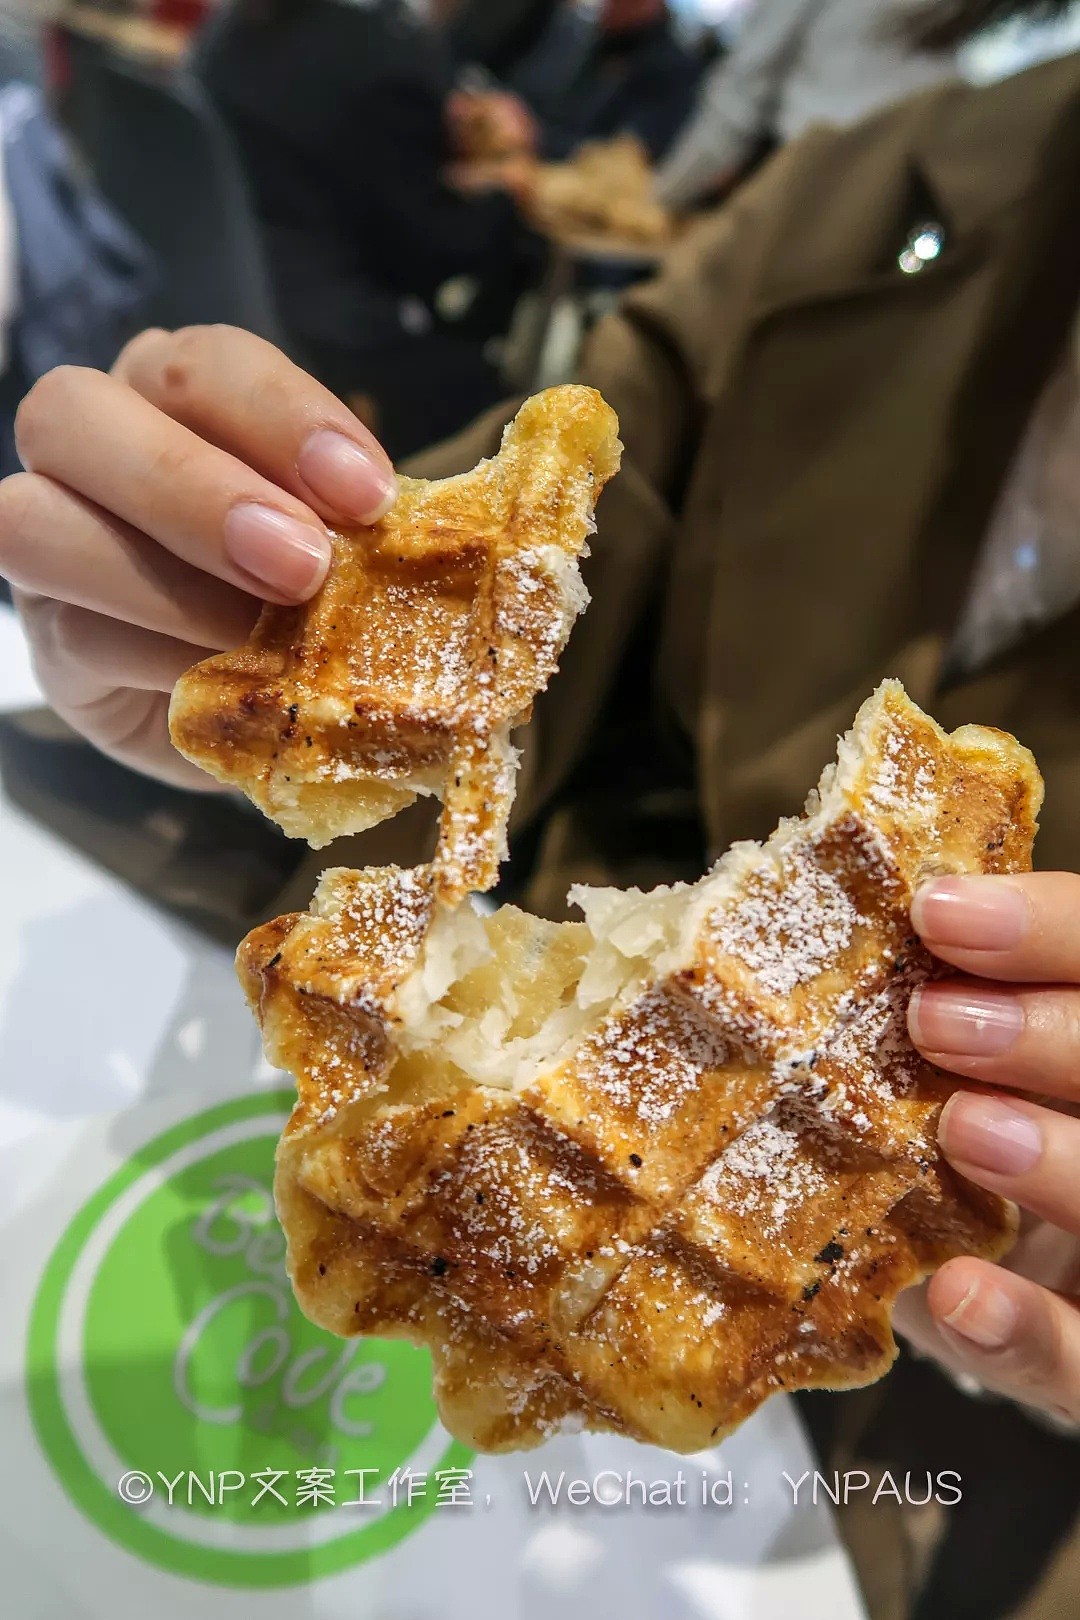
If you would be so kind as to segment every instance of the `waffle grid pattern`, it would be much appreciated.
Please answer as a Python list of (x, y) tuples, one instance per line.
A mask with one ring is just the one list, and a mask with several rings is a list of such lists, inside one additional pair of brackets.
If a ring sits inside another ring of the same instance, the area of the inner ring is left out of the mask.
[[(286, 919), (248, 940), (241, 963), (273, 1056), (298, 1072), (301, 1101), (280, 1149), (278, 1195), (298, 1297), (311, 1316), (336, 1332), (402, 1333), (432, 1345), (441, 1410), (451, 1430), (486, 1450), (531, 1445), (560, 1427), (605, 1427), (687, 1451), (716, 1442), (778, 1388), (855, 1386), (881, 1376), (896, 1352), (889, 1319), (896, 1292), (959, 1252), (998, 1255), (1013, 1238), (1014, 1211), (951, 1173), (936, 1149), (936, 1118), (952, 1084), (917, 1057), (905, 1034), (909, 993), (934, 967), (907, 922), (912, 891), (926, 870), (1018, 870), (1028, 867), (1040, 788), (1032, 761), (1012, 740), (971, 727), (949, 738), (891, 685), (865, 706), (856, 725), (858, 763), (823, 783), (822, 799), (801, 822), (785, 824), (765, 847), (739, 846), (686, 897), (690, 940), (658, 976), (643, 976), (572, 1048), (518, 1093), (469, 1084), (438, 1049), (402, 1057), (395, 998), (431, 927), (423, 873), (340, 874), (336, 904), (322, 920)], [(522, 918), (500, 943), (496, 918), (492, 945), (526, 996), (560, 950), (568, 984), (582, 969), (574, 935)]]
[(578, 573), (598, 495), (620, 464), (616, 416), (593, 389), (569, 384), (530, 398), (506, 430), (499, 454), (462, 476), (435, 482), (401, 478), (397, 503), (378, 525), (336, 535), (330, 574), (314, 601), (301, 608), (267, 607), (245, 646), (201, 662), (178, 682), (169, 712), (172, 738), (179, 751), (220, 780), (239, 786), (285, 831), (319, 846), (382, 821), (428, 793), (444, 801), (434, 871), (442, 896), (450, 902), (494, 884), (504, 854), (517, 762), (509, 732), (528, 719), (534, 697), (548, 685), (577, 615), (588, 601)]

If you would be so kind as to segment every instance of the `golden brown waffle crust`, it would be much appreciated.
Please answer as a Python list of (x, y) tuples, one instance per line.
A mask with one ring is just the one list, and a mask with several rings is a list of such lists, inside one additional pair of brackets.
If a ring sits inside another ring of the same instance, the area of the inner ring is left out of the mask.
[(221, 782), (240, 788), (289, 835), (321, 848), (339, 836), (365, 831), (426, 794), (441, 798), (443, 810), (434, 862), (440, 891), (448, 901), (492, 885), (503, 857), (518, 757), (510, 738), (552, 676), (577, 615), (589, 601), (577, 567), (587, 548), (597, 497), (620, 463), (617, 417), (594, 389), (569, 384), (533, 396), (506, 429), (500, 452), (465, 475), (434, 482), (401, 478), (397, 502), (381, 523), (335, 535), (331, 569), (322, 590), (302, 608), (266, 607), (246, 645), (197, 664), (175, 687), (170, 710), (171, 737), (178, 750)]
[(276, 1193), (296, 1295), (309, 1317), (337, 1334), (401, 1335), (432, 1348), (440, 1413), (451, 1432), (479, 1450), (529, 1447), (562, 1428), (605, 1428), (687, 1452), (717, 1442), (778, 1389), (856, 1387), (882, 1376), (896, 1354), (890, 1318), (896, 1294), (960, 1253), (997, 1258), (1014, 1240), (1016, 1210), (952, 1172), (936, 1146), (937, 1117), (955, 1083), (920, 1059), (906, 1036), (910, 992), (939, 970), (910, 930), (913, 891), (928, 874), (1028, 870), (1043, 786), (1031, 755), (1008, 735), (971, 725), (948, 736), (889, 681), (864, 705), (800, 818), (784, 821), (765, 845), (737, 844), (699, 884), (652, 892), (574, 891), (585, 922), (554, 926), (507, 907), (489, 917), (441, 904), (431, 869), (327, 872), (308, 915), (282, 918), (248, 937), (237, 962), (272, 1060), (296, 1075), (299, 1099), (279, 1148)]

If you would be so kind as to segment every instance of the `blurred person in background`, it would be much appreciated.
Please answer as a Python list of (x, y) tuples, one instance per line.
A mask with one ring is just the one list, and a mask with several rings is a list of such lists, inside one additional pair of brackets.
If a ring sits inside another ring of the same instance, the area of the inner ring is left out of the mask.
[(932, 0), (756, 0), (727, 55), (702, 85), (696, 112), (667, 158), (658, 177), (658, 197), (669, 206), (682, 209), (720, 195), (774, 144), (789, 141), (815, 124), (852, 124), (878, 109), (957, 74), (957, 46), (1008, 7), (990, 0), (969, 7), (960, 0), (940, 6)]
[[(584, 140), (603, 139), (629, 132), (638, 136), (655, 162), (667, 151), (691, 111), (699, 70), (699, 59), (681, 40), (666, 0), (598, 0), (594, 17), (573, 35), (567, 27), (561, 61), (545, 83), (543, 65), (523, 63), (515, 79), (542, 123), (541, 155), (550, 160), (566, 159)], [(581, 21), (564, 8), (566, 21)]]
[(562, 0), (463, 0), (448, 28), (448, 40), (458, 61), (464, 66), (477, 66), (503, 80), (508, 80), (520, 62), (529, 55), (546, 33)]
[(60, 8), (61, 0), (0, 0), (0, 85), (16, 80), (36, 85), (41, 79), (41, 63), (39, 45), (41, 31), (54, 17)]
[[(1080, 773), (1080, 236), (1075, 225), (1080, 166), (1080, 53), (987, 87), (942, 84), (848, 129), (816, 128), (784, 148), (723, 208), (692, 225), (663, 272), (593, 330), (579, 371), (618, 411), (625, 462), (603, 499), (584, 576), (593, 601), (525, 735), (515, 838), (531, 818), (539, 854), (524, 899), (537, 912), (559, 914), (569, 881), (649, 884), (699, 876), (703, 862), (739, 837), (760, 837), (797, 806), (861, 701), (884, 676), (895, 676), (948, 728), (972, 721), (1011, 730), (1033, 749), (1048, 784), (1037, 853), (1056, 874), (932, 886), (912, 918), (930, 948), (970, 977), (929, 990), (912, 1011), (911, 1036), (938, 1064), (972, 1080), (1062, 1099), (1064, 1107), (978, 1095), (952, 1103), (942, 1128), (943, 1150), (968, 1176), (1023, 1203), (1029, 1222), (1007, 1268), (956, 1260), (899, 1312), (906, 1331), (936, 1359), (1056, 1422), (1080, 1423), (1080, 1206), (1075, 1175), (1080, 1035)], [(121, 760), (172, 782), (212, 789), (168, 744), (167, 697), (177, 677), (208, 649), (236, 645), (253, 625), (259, 601), (302, 602), (318, 589), (331, 559), (330, 525), (372, 519), (395, 498), (391, 463), (349, 410), (262, 340), (226, 327), (142, 334), (108, 374), (65, 368), (40, 381), (19, 413), (23, 473), (0, 486), (0, 570), (13, 580), (45, 693), (72, 727)], [(1030, 1591), (1075, 1505), (1032, 1467), (1018, 1483), (1012, 1458), (985, 1442), (996, 1417), (988, 1407), (971, 1465), (998, 1480), (1003, 1525), (1024, 1509), (1023, 1534), (1007, 1538), (973, 1609), (951, 1601), (982, 1577), (972, 1556), (912, 1560), (927, 1581), (904, 1613), (1060, 1616), (1053, 1594)], [(427, 858), (429, 825), (412, 813), (304, 863), (277, 910), (305, 904), (327, 858), (349, 865)], [(462, 471), (495, 450), (513, 400), (408, 469), (433, 478)], [(971, 1518), (942, 1515), (936, 1532), (962, 1542)], [(916, 1402), (903, 1419), (928, 1445), (926, 1412)]]
[[(429, 0), (421, 7), (392, 0), (232, 0), (210, 23), (196, 53), (197, 73), (237, 140), (264, 236), (281, 316), (293, 352), (336, 393), (373, 399), (382, 436), (397, 456), (458, 428), (499, 395), (498, 375), (483, 353), (484, 342), (509, 320), (519, 230), (512, 202), (503, 194), (465, 197), (444, 184), (442, 172), (451, 155), (445, 112), (456, 69), (435, 24), (453, 17), (457, 0)], [(479, 318), (466, 328), (439, 318), (436, 296), (443, 283), (470, 276), (482, 290), (472, 301)]]
[[(507, 89), (482, 97), (496, 123), (492, 142), (506, 153), (521, 153), (551, 161), (563, 161), (585, 142), (632, 132), (640, 139), (654, 163), (668, 150), (692, 109), (695, 91), (704, 65), (701, 56), (682, 42), (666, 0), (600, 0), (596, 7), (587, 9), (565, 2), (554, 8), (548, 25), (537, 44), (508, 74)], [(468, 105), (458, 103), (461, 116), (468, 114)]]

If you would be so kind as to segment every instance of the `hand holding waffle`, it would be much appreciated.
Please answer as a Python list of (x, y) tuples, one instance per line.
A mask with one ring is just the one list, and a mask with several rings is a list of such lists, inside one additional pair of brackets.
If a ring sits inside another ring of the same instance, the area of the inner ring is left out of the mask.
[(522, 99), (511, 92), (500, 90), (458, 90), (452, 93), (447, 104), (447, 123), (452, 142), (461, 160), (479, 162), (535, 153), (540, 142), (540, 131), (535, 117)]
[(45, 693), (58, 713), (99, 748), (142, 771), (189, 788), (211, 790), (212, 779), (182, 758), (170, 744), (167, 725), (168, 698), (179, 675), (208, 653), (235, 646), (250, 632), (264, 601), (290, 605), (307, 600), (321, 584), (331, 560), (330, 528), (370, 522), (389, 508), (396, 488), (388, 458), (345, 405), (267, 341), (235, 328), (217, 326), (143, 333), (124, 349), (110, 375), (72, 366), (51, 371), (31, 390), (19, 410), (16, 436), (25, 471), (0, 483), (0, 574), (11, 582)]
[(905, 1301), (900, 1323), (916, 1342), (993, 1389), (1080, 1422), (1080, 1193), (1077, 1176), (1080, 1139), (1080, 877), (1064, 873), (1041, 873), (1011, 877), (943, 879), (918, 891), (912, 919), (927, 948), (961, 975), (927, 985), (913, 1001), (908, 1021), (913, 1041), (935, 1065), (976, 1084), (956, 1093), (943, 1114), (938, 1136), (945, 1155), (962, 1175), (1031, 1212), (1016, 1248), (1000, 1269), (970, 1258), (953, 1260), (934, 1278), (925, 1294)]
[(305, 609), (267, 607), (246, 646), (196, 665), (175, 687), (170, 714), (172, 740), (182, 753), (222, 781), (241, 787), (288, 833), (321, 848), (338, 836), (372, 827), (424, 794), (436, 794), (444, 806), (434, 874), (441, 898), (454, 901), (494, 884), (505, 847), (517, 757), (509, 733), (528, 718), (534, 697), (548, 684), (575, 618), (588, 600), (578, 573), (597, 497), (620, 464), (615, 415), (592, 388), (565, 386), (531, 398), (506, 430), (499, 454), (467, 474), (437, 482), (403, 479), (394, 511), (372, 527), (337, 534), (332, 566), (318, 597)]

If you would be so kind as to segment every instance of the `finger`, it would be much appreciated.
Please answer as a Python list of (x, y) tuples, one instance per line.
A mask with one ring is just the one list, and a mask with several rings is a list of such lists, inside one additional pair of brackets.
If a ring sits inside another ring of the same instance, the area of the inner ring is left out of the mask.
[(266, 340), (231, 326), (205, 326), (169, 333), (155, 330), (141, 334), (122, 352), (113, 372), (152, 404), (202, 437), (233, 455), (308, 504), (326, 521), (372, 523), (391, 506), (397, 487), (389, 460), (377, 441), (345, 405)]
[(916, 930), (933, 954), (966, 972), (999, 980), (1080, 983), (1080, 875), (1065, 873), (1032, 873), (1006, 876), (963, 876), (938, 879), (921, 887), (914, 897), (911, 915)]
[[(57, 679), (54, 671), (34, 656), (44, 694), (56, 713), (103, 753), (136, 770), (171, 785), (199, 792), (221, 792), (220, 785), (174, 750), (168, 731), (169, 694), (126, 687), (103, 689), (98, 685), (74, 692)], [(20, 611), (25, 611), (25, 602), (20, 602)]]
[[(1002, 1269), (1067, 1297), (1080, 1299), (1080, 1244), (1074, 1236), (1022, 1210), (1017, 1243), (998, 1264)], [(938, 1330), (927, 1300), (928, 1282), (906, 1289), (895, 1302), (893, 1324), (909, 1343), (951, 1366), (956, 1365), (953, 1347), (945, 1344)]]
[(964, 1258), (949, 1262), (931, 1281), (927, 1295), (928, 1308), (942, 1338), (962, 1366), (988, 1388), (1074, 1421), (1080, 1419), (1080, 1311), (1068, 1300), (982, 1261)]
[(260, 607), (256, 598), (184, 562), (128, 525), (59, 484), (36, 474), (20, 473), (0, 481), (0, 573), (20, 589), (186, 641), (205, 651), (236, 647), (249, 635)]
[(908, 1007), (908, 1026), (913, 1043), (930, 1062), (957, 1074), (1001, 1087), (1013, 1087), (1055, 1097), (1080, 1101), (1080, 990), (1070, 987), (1023, 989), (960, 978), (929, 983), (917, 990)]
[(943, 1109), (938, 1128), (938, 1141), (948, 1161), (964, 1176), (1063, 1229), (1080, 1235), (1080, 1177), (1076, 1174), (1080, 1156), (1080, 1120), (1018, 1098), (967, 1090), (955, 1092)]
[(19, 611), (31, 632), (37, 665), (48, 683), (50, 700), (60, 701), (70, 713), (117, 688), (170, 694), (178, 679), (206, 654), (206, 649), (74, 606), (18, 593)]
[(19, 407), (15, 424), (18, 449), (25, 468), (59, 482), (149, 536), (181, 559), (239, 588), (282, 604), (305, 600), (320, 586), (329, 565), (331, 538), (311, 509), (230, 455), (209, 444), (111, 376), (76, 367), (60, 367), (38, 381)]
[(178, 753), (171, 743), (168, 727), (169, 695), (119, 688), (90, 709), (81, 710), (77, 728), (103, 752), (119, 762), (169, 785), (200, 793), (221, 793), (221, 785)]
[(894, 1329), (918, 1354), (931, 1356), (954, 1374), (965, 1372), (963, 1352), (956, 1349), (952, 1335), (947, 1336), (941, 1332), (929, 1306), (927, 1281), (907, 1289), (898, 1296), (894, 1305), (892, 1321)]

